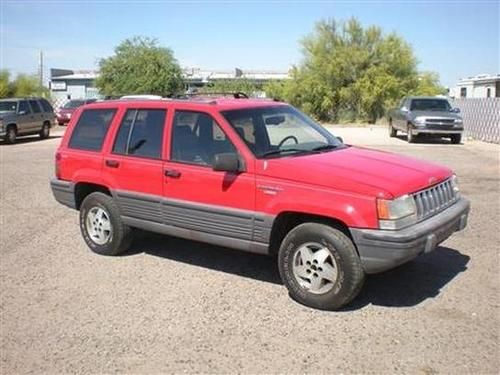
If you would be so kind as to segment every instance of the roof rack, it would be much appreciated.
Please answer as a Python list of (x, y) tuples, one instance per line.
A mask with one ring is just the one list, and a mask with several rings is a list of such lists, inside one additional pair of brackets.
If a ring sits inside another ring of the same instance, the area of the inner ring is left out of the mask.
[(175, 98), (178, 99), (188, 99), (192, 97), (198, 96), (202, 97), (219, 96), (231, 96), (235, 99), (249, 99), (249, 97), (246, 93), (242, 92), (198, 92), (194, 93), (188, 93), (176, 96)]

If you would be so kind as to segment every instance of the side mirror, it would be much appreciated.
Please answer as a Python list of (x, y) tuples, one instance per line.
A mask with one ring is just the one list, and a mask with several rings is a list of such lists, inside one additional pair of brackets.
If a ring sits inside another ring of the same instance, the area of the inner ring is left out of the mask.
[(17, 113), (20, 115), (25, 115), (26, 113), (26, 111), (22, 110)]
[(404, 107), (401, 107), (401, 111), (404, 112), (409, 112), (409, 110), (406, 106), (402, 106)]
[(336, 136), (336, 138), (339, 142), (344, 143), (343, 138), (339, 136)]
[(235, 153), (221, 153), (215, 155), (214, 158), (213, 169), (214, 171), (237, 172), (242, 171), (242, 168), (240, 168), (240, 161), (238, 155)]
[(456, 113), (460, 113), (460, 108), (456, 107), (454, 108), (453, 109), (452, 107), (451, 112)]

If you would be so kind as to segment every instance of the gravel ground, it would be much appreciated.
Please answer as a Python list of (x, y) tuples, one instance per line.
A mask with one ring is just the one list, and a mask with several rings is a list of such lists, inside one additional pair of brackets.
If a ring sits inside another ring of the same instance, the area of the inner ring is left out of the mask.
[(243, 253), (153, 234), (143, 234), (135, 240), (130, 254), (114, 258), (95, 255), (86, 247), (79, 233), (77, 212), (56, 204), (47, 183), (53, 172), (53, 156), (61, 131), (49, 140), (27, 139), (13, 146), (1, 145), (0, 254), (1, 373), (194, 373), (424, 373), (495, 373), (499, 372), (499, 181), (499, 146), (477, 142), (455, 145), (434, 142), (408, 145), (403, 138), (389, 139), (385, 128), (368, 128), (339, 128), (334, 131), (348, 143), (368, 146), (440, 162), (453, 168), (459, 175), (462, 191), (472, 202), (469, 228), (446, 241), (435, 251), (395, 270), (368, 278), (361, 294), (350, 307), (340, 312), (323, 312), (304, 307), (290, 299), (280, 281), (274, 259), (263, 256)]

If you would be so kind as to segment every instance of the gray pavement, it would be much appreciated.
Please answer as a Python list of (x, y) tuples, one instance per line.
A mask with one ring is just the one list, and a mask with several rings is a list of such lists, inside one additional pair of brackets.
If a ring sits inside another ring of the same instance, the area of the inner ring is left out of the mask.
[(499, 218), (499, 146), (477, 142), (454, 145), (436, 142), (408, 145), (403, 138), (389, 139), (385, 128), (332, 128), (348, 143), (383, 149), (441, 163), (454, 169), (459, 176), (462, 192), (472, 203), (469, 227), (443, 243), (437, 250), (395, 270), (368, 278), (361, 295), (342, 312), (322, 312), (302, 306), (290, 299), (280, 281), (274, 259), (162, 236), (143, 233), (135, 240), (130, 254), (116, 258), (94, 255), (80, 237), (77, 212), (58, 205), (52, 197), (48, 183), (53, 171), (54, 152), (60, 140), (57, 136), (44, 141), (34, 138), (23, 140), (12, 146), (0, 145), (0, 374), (40, 373), (263, 373), (470, 373), (499, 373), (499, 361)]

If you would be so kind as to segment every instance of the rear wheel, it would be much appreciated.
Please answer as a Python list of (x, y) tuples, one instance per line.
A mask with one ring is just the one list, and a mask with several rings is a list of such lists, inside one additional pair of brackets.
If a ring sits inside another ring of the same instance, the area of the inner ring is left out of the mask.
[(389, 136), (392, 137), (396, 137), (397, 133), (397, 130), (393, 127), (392, 123), (392, 119), (389, 119)]
[(304, 223), (291, 230), (281, 244), (278, 258), (280, 275), (292, 298), (305, 305), (324, 310), (336, 310), (352, 300), (359, 292), (364, 280), (364, 272), (353, 242), (341, 231), (325, 224), (313, 223)]
[(112, 197), (100, 192), (95, 192), (88, 195), (84, 200), (80, 208), (80, 227), (83, 238), (92, 251), (102, 255), (117, 255), (127, 250), (131, 243), (132, 237), (130, 228), (122, 222), (118, 208)]
[(45, 122), (42, 127), (42, 128), (39, 133), (39, 135), (41, 139), (45, 139), (49, 137), (50, 133), (50, 124), (47, 122)]
[(462, 139), (462, 134), (452, 134), (451, 136), (450, 134), (451, 143), (454, 144), (460, 144)]
[(16, 126), (12, 125), (10, 125), (7, 127), (5, 140), (8, 144), (13, 144), (16, 142), (17, 136), (17, 131)]

